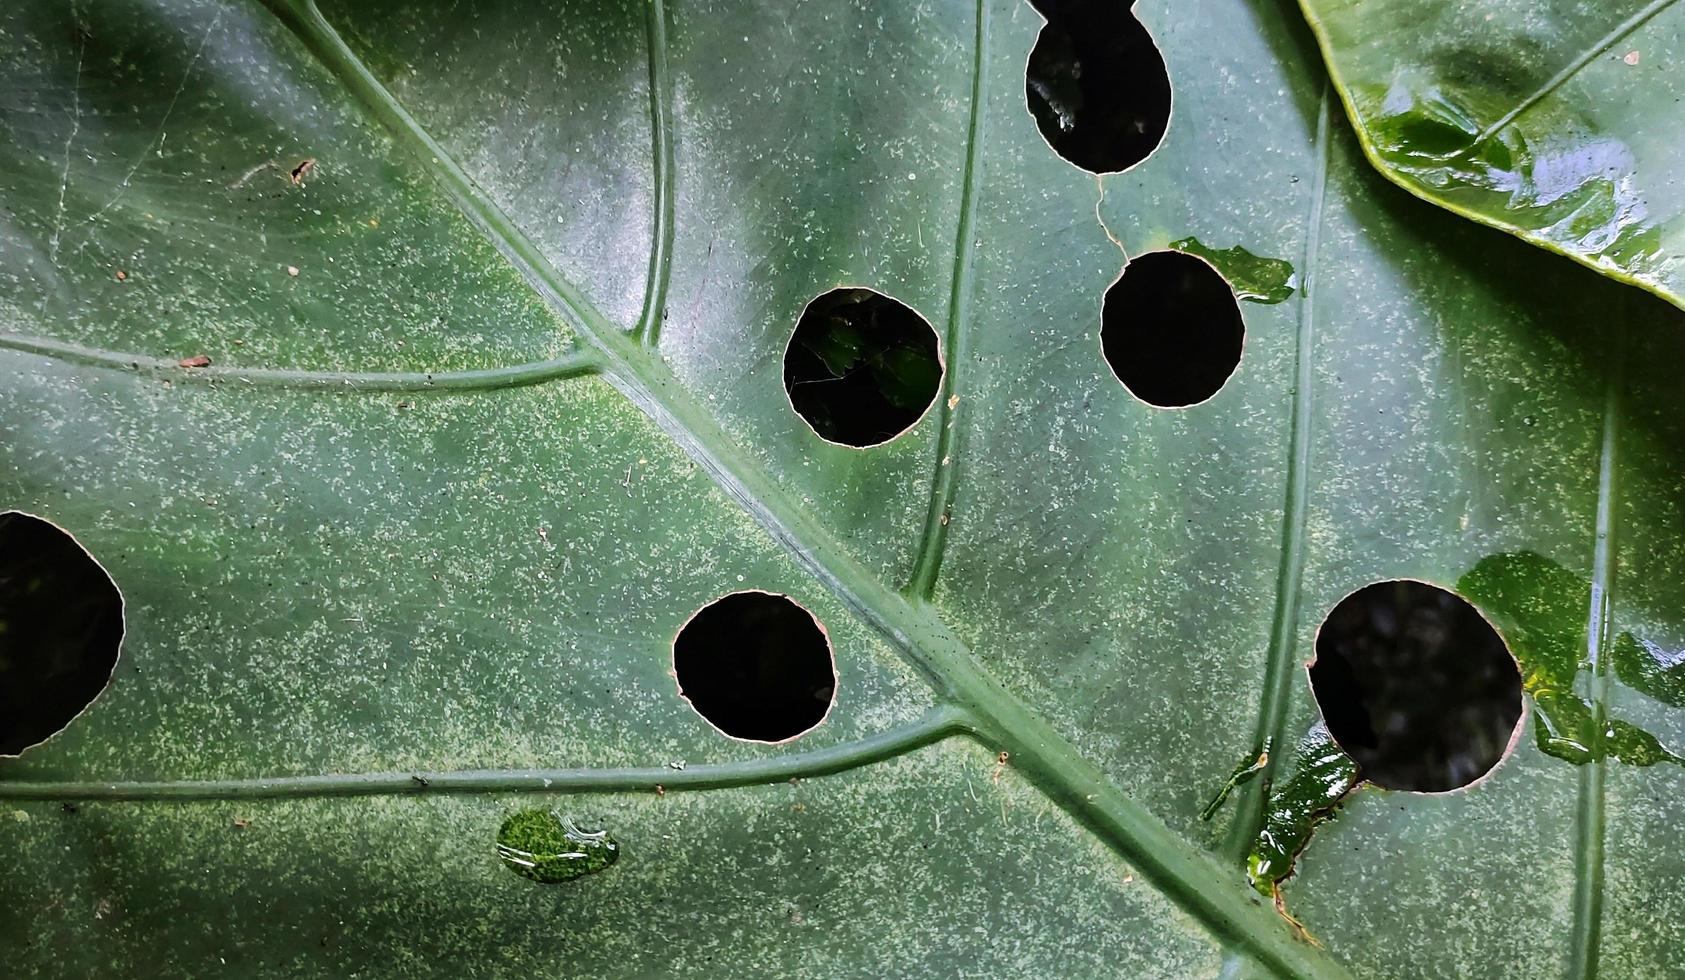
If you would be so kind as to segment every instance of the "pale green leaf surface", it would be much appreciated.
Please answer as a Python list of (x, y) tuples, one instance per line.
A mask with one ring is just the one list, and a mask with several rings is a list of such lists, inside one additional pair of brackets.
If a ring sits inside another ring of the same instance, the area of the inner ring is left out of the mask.
[[(968, 743), (947, 743), (875, 767), (801, 784), (656, 795), (388, 798), (149, 805), (86, 803), (72, 816), (50, 802), (0, 806), (5, 834), (24, 842), (7, 885), (8, 973), (13, 976), (269, 975), (290, 977), (552, 975), (562, 963), (570, 976), (884, 977), (921, 975), (1186, 977), (1216, 973), (1220, 950), (1110, 852), (1014, 775), (991, 785), (992, 756)], [(508, 873), (492, 855), (491, 842), (506, 811), (539, 803), (612, 826), (625, 848), (613, 870), (563, 886), (542, 887)]]

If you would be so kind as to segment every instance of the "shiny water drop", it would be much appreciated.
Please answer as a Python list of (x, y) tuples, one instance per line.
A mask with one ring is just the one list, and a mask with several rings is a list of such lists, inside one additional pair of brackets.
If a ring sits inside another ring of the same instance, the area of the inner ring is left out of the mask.
[(569, 819), (552, 810), (526, 809), (512, 814), (501, 826), (497, 840), (497, 853), (507, 867), (517, 875), (542, 883), (557, 883), (603, 871), (618, 859), (618, 845), (605, 829), (593, 832), (582, 831)]

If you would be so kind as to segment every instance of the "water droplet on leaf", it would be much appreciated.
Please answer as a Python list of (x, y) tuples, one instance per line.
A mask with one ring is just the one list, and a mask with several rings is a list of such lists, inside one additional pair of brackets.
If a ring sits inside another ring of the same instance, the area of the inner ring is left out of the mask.
[(618, 845), (605, 829), (593, 832), (582, 831), (570, 820), (551, 810), (527, 809), (513, 814), (502, 824), (497, 839), (497, 853), (507, 867), (520, 876), (543, 883), (563, 882), (601, 871), (614, 864), (618, 857)]

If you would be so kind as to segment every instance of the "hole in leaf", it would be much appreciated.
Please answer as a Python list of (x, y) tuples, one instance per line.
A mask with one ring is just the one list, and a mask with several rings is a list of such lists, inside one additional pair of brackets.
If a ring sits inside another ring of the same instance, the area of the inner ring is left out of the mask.
[(786, 596), (757, 591), (731, 593), (702, 608), (683, 626), (674, 643), (674, 667), (681, 694), (704, 719), (732, 738), (771, 743), (788, 741), (816, 727), (827, 715), (834, 700), (837, 675), (827, 634), (810, 612)]
[(46, 520), (16, 511), (0, 513), (0, 755), (15, 755), (61, 731), (94, 701), (109, 682), (117, 661), (124, 630), (121, 595), (111, 577), (71, 535)]
[(924, 318), (903, 303), (870, 289), (845, 287), (831, 290), (812, 300), (802, 312), (784, 357), (784, 384), (794, 410), (825, 440), (862, 449), (881, 444), (901, 435), (919, 420), (938, 395), (943, 369), (936, 332)]
[(1117, 378), (1140, 400), (1161, 408), (1180, 408), (1199, 404), (1214, 396), (1239, 366), (1246, 332), (1237, 300), (1231, 286), (1213, 266), (1199, 257), (1176, 251), (1154, 251), (1130, 259), (1119, 279), (1106, 291), (1102, 307), (1101, 343), (1103, 355)]
[(1030, 0), (1033, 7), (1047, 20), (1031, 53), (1026, 74), (1026, 99), (1043, 137), (1062, 158), (1092, 173), (1122, 172), (1147, 158), (1160, 144), (1168, 126), (1172, 96), (1166, 65), (1153, 39), (1124, 0)]
[(1334, 607), (1319, 629), (1309, 673), (1314, 694), (1333, 739), (1357, 762), (1359, 776), (1386, 789), (1439, 793), (1465, 786), (1492, 770), (1515, 740), (1522, 709), (1519, 665), (1496, 630), (1470, 602), (1444, 589), (1413, 580), (1377, 582), (1351, 594)]

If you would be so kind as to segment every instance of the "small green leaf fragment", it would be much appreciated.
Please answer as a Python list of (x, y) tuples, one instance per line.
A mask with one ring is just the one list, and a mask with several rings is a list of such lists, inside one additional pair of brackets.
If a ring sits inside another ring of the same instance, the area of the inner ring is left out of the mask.
[(1281, 303), (1291, 297), (1298, 285), (1298, 277), (1292, 265), (1287, 260), (1261, 257), (1238, 245), (1227, 249), (1211, 249), (1192, 237), (1170, 243), (1170, 248), (1202, 258), (1216, 268), (1232, 286), (1238, 299), (1271, 305)]
[(527, 809), (515, 813), (505, 820), (498, 834), (497, 853), (507, 867), (520, 876), (543, 883), (563, 882), (601, 871), (614, 864), (618, 857), (618, 843), (605, 831), (583, 832), (569, 820), (551, 810)]
[(1592, 716), (1589, 704), (1570, 691), (1534, 691), (1535, 742), (1540, 751), (1547, 755), (1578, 765), (1594, 761), (1595, 755), (1590, 747)]
[(1662, 763), (1685, 764), (1685, 760), (1663, 746), (1655, 736), (1627, 722), (1616, 719), (1607, 721), (1600, 741), (1596, 736), (1596, 716), (1590, 703), (1576, 694), (1562, 691), (1541, 691), (1534, 695), (1535, 704), (1536, 744), (1545, 754), (1579, 765), (1609, 756), (1627, 765), (1646, 767)]
[(1624, 721), (1611, 720), (1605, 735), (1607, 752), (1621, 762), (1631, 766), (1644, 767), (1666, 762), (1685, 765), (1685, 760), (1665, 748), (1655, 736)]
[(1590, 582), (1533, 551), (1488, 555), (1462, 576), (1456, 584), (1456, 592), (1475, 604), (1497, 626), (1521, 667), (1524, 688), (1536, 698), (1540, 691), (1572, 689), (1576, 674), (1585, 668), (1586, 611), (1591, 607)]
[(1319, 721), (1300, 742), (1290, 778), (1272, 790), (1263, 827), (1248, 859), (1248, 877), (1255, 890), (1273, 899), (1281, 882), (1291, 875), (1296, 858), (1307, 845), (1317, 825), (1331, 816), (1343, 799), (1360, 783), (1356, 763), (1336, 743), (1325, 725)]

